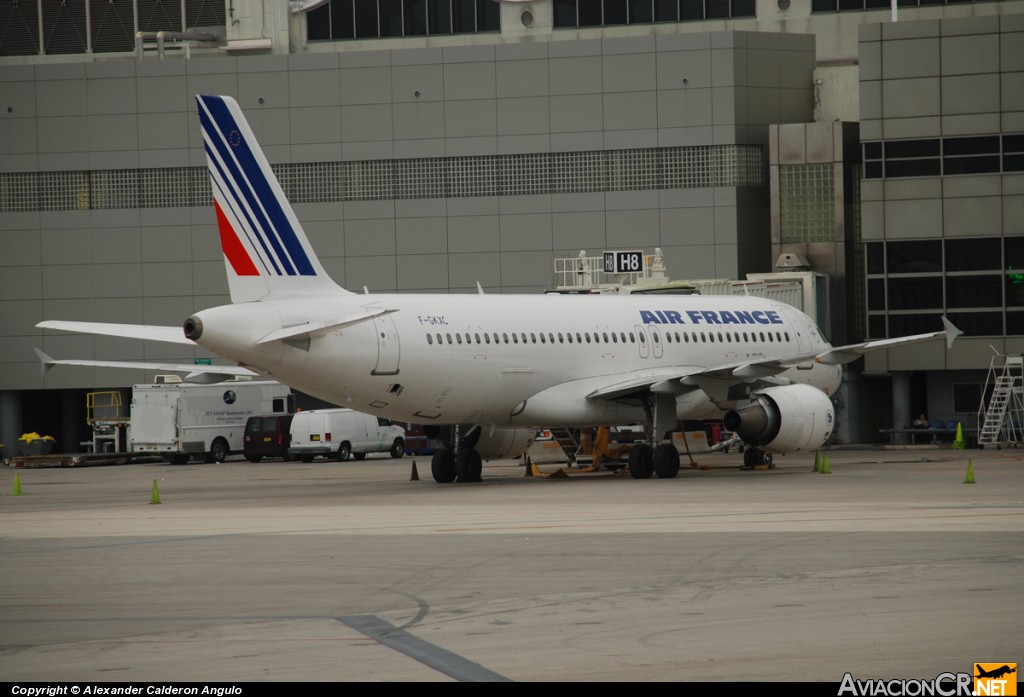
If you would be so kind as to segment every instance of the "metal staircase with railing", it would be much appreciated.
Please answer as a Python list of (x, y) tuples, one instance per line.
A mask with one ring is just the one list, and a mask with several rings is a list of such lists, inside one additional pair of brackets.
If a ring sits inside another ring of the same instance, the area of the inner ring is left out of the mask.
[(564, 428), (551, 428), (549, 430), (553, 439), (557, 442), (568, 459), (570, 463), (574, 463), (579, 455), (580, 445), (575, 435), (570, 429)]
[[(1024, 427), (1024, 357), (1018, 355), (1005, 357), (1000, 371), (996, 357), (992, 358), (986, 383), (978, 413), (978, 444), (982, 447), (1020, 444), (1022, 437), (1022, 427)], [(989, 394), (991, 385), (991, 396), (985, 405), (985, 395)]]

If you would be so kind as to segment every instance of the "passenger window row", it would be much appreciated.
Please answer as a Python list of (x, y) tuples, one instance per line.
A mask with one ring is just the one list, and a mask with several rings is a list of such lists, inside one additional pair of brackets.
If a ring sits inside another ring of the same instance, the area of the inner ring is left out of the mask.
[[(487, 333), (428, 333), (426, 339), (428, 344), (448, 345), (477, 344), (552, 344), (556, 343), (556, 333), (519, 332)], [(789, 332), (770, 331), (748, 332), (711, 331), (671, 332), (665, 331), (664, 336), (665, 343), (775, 343), (790, 342)], [(628, 343), (647, 343), (647, 338), (644, 333), (624, 332), (614, 332), (557, 332), (557, 343), (562, 344), (604, 343), (609, 344)], [(659, 332), (652, 332), (652, 338), (655, 343), (662, 341)]]

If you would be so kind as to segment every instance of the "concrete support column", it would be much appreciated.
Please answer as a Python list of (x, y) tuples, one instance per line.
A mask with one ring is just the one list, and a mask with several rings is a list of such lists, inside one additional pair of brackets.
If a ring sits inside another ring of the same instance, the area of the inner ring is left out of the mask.
[(84, 397), (80, 390), (66, 389), (62, 391), (62, 409), (61, 432), (58, 436), (59, 441), (54, 452), (75, 453), (82, 451), (79, 445), (81, 427), (78, 422), (82, 419), (82, 413), (84, 409)]
[[(906, 371), (894, 371), (892, 375), (892, 392), (893, 428), (908, 428), (912, 425), (911, 404), (911, 373)], [(899, 444), (907, 444), (911, 441), (909, 434), (897, 434), (895, 442)]]
[(0, 442), (5, 445), (3, 456), (9, 458), (18, 454), (18, 439), (23, 432), (22, 427), (22, 411), (21, 390), (1, 390), (0, 395)]

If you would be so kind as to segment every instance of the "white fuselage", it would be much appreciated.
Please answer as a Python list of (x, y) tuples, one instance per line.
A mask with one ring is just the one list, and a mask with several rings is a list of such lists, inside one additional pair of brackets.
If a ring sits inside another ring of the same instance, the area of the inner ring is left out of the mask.
[[(832, 395), (841, 380), (841, 367), (814, 363), (810, 357), (829, 348), (811, 319), (791, 306), (753, 297), (702, 296), (342, 295), (338, 294), (220, 306), (196, 314), (204, 327), (198, 343), (214, 352), (305, 392), (337, 404), (406, 421), (425, 423), (486, 423), (501, 426), (615, 425), (645, 420), (639, 399), (587, 398), (593, 392), (632, 377), (650, 375), (675, 380), (681, 375), (780, 356), (808, 355), (807, 362), (772, 377), (777, 382), (810, 384)], [(308, 339), (256, 343), (273, 331), (332, 318), (345, 318), (378, 308), (396, 311)], [(676, 401), (680, 418), (710, 418), (735, 405), (734, 398), (711, 400), (703, 389), (681, 390)]]

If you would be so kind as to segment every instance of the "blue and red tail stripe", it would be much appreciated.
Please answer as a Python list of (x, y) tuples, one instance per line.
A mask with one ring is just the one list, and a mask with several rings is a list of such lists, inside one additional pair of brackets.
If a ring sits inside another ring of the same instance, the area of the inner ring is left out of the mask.
[[(199, 112), (208, 157), (215, 170), (215, 197), (226, 210), (218, 206), (218, 222), (225, 254), (236, 273), (240, 275), (258, 274), (260, 265), (269, 275), (288, 276), (313, 276), (317, 272), (268, 177), (274, 177), (265, 161), (258, 160), (225, 101), (218, 96), (198, 96)], [(231, 223), (232, 217), (243, 230), (236, 230)], [(260, 264), (255, 263), (250, 254), (258, 255)], [(239, 231), (250, 244), (248, 250)]]
[(241, 276), (257, 276), (261, 274), (255, 265), (231, 224), (227, 219), (219, 203), (215, 201), (215, 208), (222, 249), (236, 275)]

